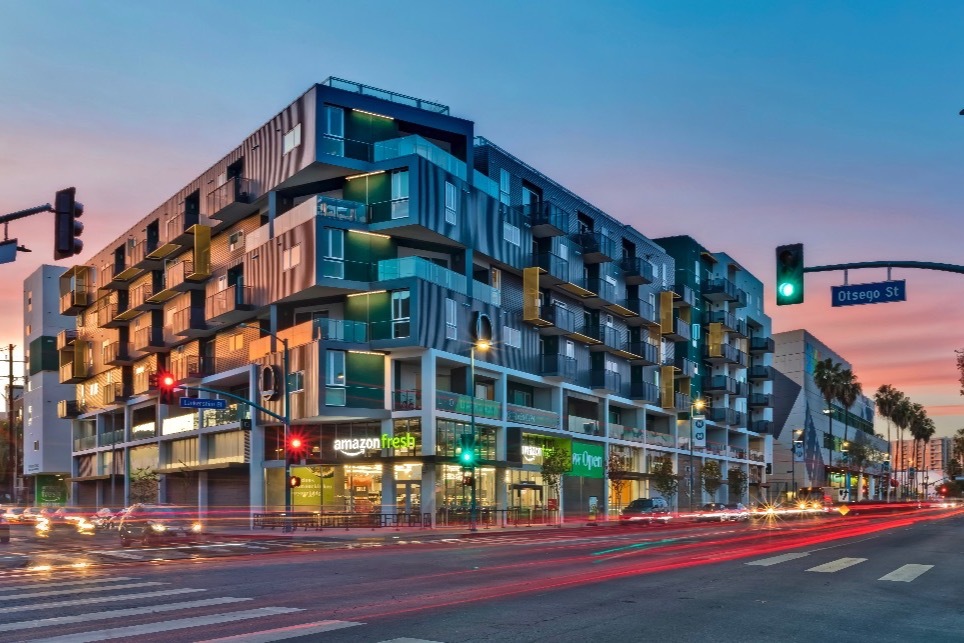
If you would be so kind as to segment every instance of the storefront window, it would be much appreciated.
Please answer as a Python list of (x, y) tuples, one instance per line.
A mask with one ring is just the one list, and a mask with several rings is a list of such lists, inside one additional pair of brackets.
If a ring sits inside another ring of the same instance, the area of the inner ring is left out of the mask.
[[(442, 465), (440, 475), (438, 505), (441, 509), (452, 509), (459, 510), (471, 508), (471, 487), (463, 484), (464, 474), (461, 467), (454, 465)], [(476, 472), (476, 503), (478, 508), (495, 508), (496, 504), (495, 490), (496, 484), (495, 469), (490, 467), (477, 467)]]
[[(455, 458), (457, 454), (456, 450), (459, 446), (459, 436), (472, 434), (472, 425), (468, 423), (445, 420), (438, 420), (436, 443), (436, 455)], [(496, 428), (477, 424), (475, 428), (479, 455), (480, 460), (496, 460)]]
[(421, 455), (422, 439), (421, 421), (420, 418), (394, 420), (393, 433), (394, 437), (406, 437), (410, 436), (414, 439), (404, 441), (405, 444), (415, 446), (409, 446), (395, 447), (394, 452), (395, 456), (416, 456)]

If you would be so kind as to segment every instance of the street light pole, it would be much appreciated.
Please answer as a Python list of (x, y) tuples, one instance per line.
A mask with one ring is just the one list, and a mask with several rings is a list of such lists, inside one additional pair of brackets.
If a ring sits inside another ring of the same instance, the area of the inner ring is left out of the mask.
[[(487, 350), (490, 346), (489, 342), (484, 340), (480, 340), (472, 344), (470, 351), (470, 391), (471, 425), (470, 423), (473, 448), (478, 448), (478, 440), (476, 424), (475, 395), (475, 353), (476, 349), (483, 352)], [(477, 531), (477, 491), (476, 462), (477, 458), (473, 457), (471, 471), (470, 526), (470, 531)]]
[(796, 501), (797, 482), (795, 475), (796, 449), (796, 445), (798, 442), (797, 438), (802, 437), (803, 431), (802, 429), (796, 429), (793, 431), (791, 457), (792, 471), (791, 473), (792, 479), (793, 500)]
[(694, 410), (702, 410), (705, 406), (705, 401), (702, 399), (696, 399), (691, 406), (689, 417), (689, 427), (690, 429), (689, 442), (689, 505), (691, 515), (694, 510), (694, 495), (695, 497), (694, 480), (694, 423), (693, 418)]

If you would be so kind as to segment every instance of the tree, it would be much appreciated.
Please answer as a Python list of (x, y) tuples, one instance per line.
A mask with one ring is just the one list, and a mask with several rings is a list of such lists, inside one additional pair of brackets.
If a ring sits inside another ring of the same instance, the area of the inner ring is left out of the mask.
[[(848, 435), (850, 408), (862, 393), (862, 386), (851, 369), (844, 369), (839, 374), (836, 387), (835, 398), (843, 407), (844, 425), (844, 442), (850, 440)], [(846, 477), (846, 486), (848, 490), (851, 488), (851, 481), (850, 470), (848, 466)], [(859, 490), (856, 497), (859, 498)]]
[(715, 498), (715, 494), (722, 484), (722, 474), (719, 462), (712, 460), (707, 460), (701, 467), (699, 472), (700, 482), (703, 489), (713, 498)]
[(141, 467), (132, 471), (130, 475), (130, 501), (132, 504), (137, 503), (152, 503), (157, 502), (159, 481), (159, 477), (152, 469), (145, 467)]
[(964, 428), (958, 430), (952, 438), (952, 452), (953, 456), (964, 470)]
[(848, 462), (849, 466), (856, 468), (858, 472), (857, 489), (858, 492), (856, 496), (857, 501), (861, 499), (861, 493), (863, 473), (867, 464), (870, 460), (871, 454), (869, 447), (862, 442), (856, 440), (848, 445)]
[(651, 473), (652, 477), (652, 486), (664, 497), (669, 498), (673, 496), (677, 493), (679, 481), (677, 477), (673, 472), (673, 464), (670, 456), (663, 456), (654, 461)]
[(629, 461), (624, 453), (613, 448), (610, 452), (607, 464), (607, 474), (615, 500), (615, 507), (619, 509), (622, 491), (626, 484), (627, 480), (625, 475), (629, 470)]
[(564, 443), (556, 442), (553, 447), (545, 447), (541, 472), (545, 484), (556, 492), (556, 496), (560, 501), (560, 527), (562, 522), (561, 504), (563, 475), (572, 470), (572, 457), (570, 449)]
[(955, 479), (964, 475), (964, 469), (956, 458), (952, 458), (947, 461), (945, 468), (945, 475), (950, 479)]
[(904, 460), (903, 435), (904, 430), (909, 427), (913, 414), (913, 408), (909, 399), (905, 397), (901, 397), (898, 401), (894, 409), (892, 418), (899, 431), (899, 441), (900, 447), (898, 451), (899, 460), (898, 467), (898, 471), (904, 471), (904, 486), (906, 486), (907, 473), (906, 468), (906, 464)]
[(956, 350), (955, 352), (957, 356), (956, 361), (957, 367), (960, 374), (959, 380), (961, 387), (960, 394), (964, 396), (964, 349), (960, 350)]
[(743, 495), (747, 490), (748, 476), (742, 469), (734, 466), (731, 466), (728, 471), (728, 479), (729, 493), (736, 496), (737, 498), (742, 499)]
[(829, 427), (828, 431), (831, 438), (833, 438), (832, 424), (832, 409), (831, 404), (837, 398), (837, 394), (840, 381), (840, 363), (834, 362), (831, 358), (827, 358), (818, 362), (815, 366), (813, 376), (814, 382), (816, 386), (821, 393), (826, 403), (828, 413)]
[[(891, 422), (898, 404), (905, 395), (888, 384), (880, 386), (874, 396), (875, 401), (878, 413), (887, 420), (887, 438), (888, 448), (891, 448)], [(888, 481), (886, 487), (887, 501), (890, 502), (890, 490), (891, 492), (890, 477), (892, 474), (892, 467), (888, 467)]]

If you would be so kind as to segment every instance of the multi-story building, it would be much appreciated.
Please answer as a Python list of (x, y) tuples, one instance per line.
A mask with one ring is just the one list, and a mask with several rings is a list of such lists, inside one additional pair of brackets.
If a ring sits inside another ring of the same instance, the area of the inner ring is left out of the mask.
[(33, 498), (39, 503), (63, 503), (66, 499), (64, 479), (70, 475), (72, 453), (70, 422), (61, 418), (61, 412), (74, 405), (75, 386), (60, 382), (58, 351), (72, 343), (77, 333), (73, 318), (62, 316), (59, 311), (60, 279), (64, 268), (51, 265), (43, 265), (24, 280), (24, 299), (23, 303), (24, 339), (27, 380), (23, 396), (22, 430), (23, 438), (23, 455), (22, 470), (26, 483), (26, 493), (21, 493), (21, 501), (28, 502)]
[(910, 490), (916, 489), (922, 490), (925, 486), (929, 489), (946, 478), (946, 465), (953, 456), (953, 438), (932, 438), (926, 443), (916, 443), (911, 439), (891, 441), (891, 457), (896, 479)]
[[(679, 468), (681, 413), (688, 413), (699, 351), (677, 362), (674, 349), (691, 338), (688, 312), (696, 294), (677, 293), (674, 259), (656, 244), (485, 139), (475, 137), (473, 122), (451, 116), (446, 106), (332, 78), (315, 86), (92, 259), (65, 272), (60, 310), (77, 316), (76, 340), (61, 350), (61, 380), (77, 385), (78, 406), (64, 413), (74, 418), (73, 484), (77, 503), (102, 504), (113, 480), (125, 498), (146, 493), (213, 512), (278, 510), (285, 505), (285, 428), (269, 416), (232, 402), (225, 411), (199, 411), (158, 404), (151, 375), (165, 368), (184, 384), (252, 399), (278, 415), (284, 413), (281, 381), (289, 383), (291, 430), (308, 447), (292, 471), (302, 482), (292, 493), (295, 510), (331, 513), (376, 512), (445, 520), (465, 510), (471, 493), (456, 458), (463, 434), (476, 434), (480, 461), (474, 477), (478, 503), (487, 510), (564, 511), (582, 515), (593, 502), (611, 505), (658, 493), (651, 486), (652, 464), (664, 456)], [(766, 437), (743, 423), (721, 422), (711, 430), (713, 449), (700, 453), (758, 481)], [(572, 464), (560, 497), (541, 479), (542, 456), (560, 445), (572, 450)], [(619, 459), (620, 498), (611, 498), (605, 472), (611, 455)], [(492, 328), (492, 350), (474, 350), (478, 330)], [(749, 490), (736, 489), (730, 496), (746, 500)]]
[[(813, 379), (814, 368), (819, 361), (830, 358), (844, 369), (851, 369), (851, 364), (807, 331), (802, 329), (775, 334), (774, 377), (775, 406), (774, 411), (774, 461), (771, 485), (785, 495), (803, 487), (832, 487), (849, 490), (848, 494), (838, 492), (834, 500), (851, 500), (886, 497), (889, 480), (888, 442), (874, 433), (874, 402), (862, 394), (848, 410), (834, 400), (828, 410), (826, 401)], [(850, 456), (851, 443), (861, 444), (865, 459), (861, 462)]]
[[(664, 323), (673, 326), (675, 343), (661, 373), (664, 382), (671, 376), (689, 378), (692, 399), (694, 415), (706, 416), (706, 446), (694, 446), (701, 458), (684, 466), (685, 470), (701, 467), (705, 458), (727, 454), (736, 458), (721, 469), (727, 479), (727, 466), (743, 467), (737, 462), (749, 460), (748, 481), (753, 497), (765, 499), (765, 464), (771, 462), (768, 437), (772, 431), (771, 357), (774, 349), (770, 318), (763, 312), (763, 284), (726, 253), (712, 253), (689, 235), (655, 239), (673, 257), (676, 268), (673, 294), (666, 294), (661, 310), (668, 311), (673, 302), (673, 320), (666, 316)], [(684, 476), (683, 484), (688, 487), (690, 478)], [(686, 428), (681, 425), (680, 435), (685, 435)]]

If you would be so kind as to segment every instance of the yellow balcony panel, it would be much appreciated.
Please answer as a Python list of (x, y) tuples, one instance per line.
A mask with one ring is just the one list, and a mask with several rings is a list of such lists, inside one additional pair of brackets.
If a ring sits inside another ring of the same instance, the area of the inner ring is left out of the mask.
[(153, 251), (147, 255), (147, 259), (161, 260), (166, 258), (178, 251), (182, 250), (182, 246), (180, 244), (172, 243), (166, 243), (161, 245)]
[(599, 345), (603, 343), (602, 341), (596, 338), (583, 334), (577, 331), (572, 333), (567, 334), (566, 337), (580, 342), (591, 346), (595, 345)]
[(115, 274), (114, 279), (124, 281), (128, 281), (143, 273), (143, 269), (134, 266), (130, 266), (119, 271)]
[(571, 282), (563, 282), (559, 284), (560, 288), (580, 298), (586, 298), (595, 296), (597, 294), (586, 288)]
[(626, 318), (638, 316), (636, 312), (619, 304), (613, 303), (611, 304), (607, 304), (604, 308), (609, 311), (619, 315)]

